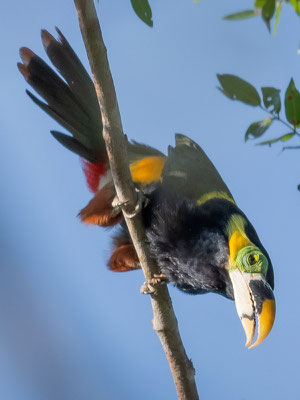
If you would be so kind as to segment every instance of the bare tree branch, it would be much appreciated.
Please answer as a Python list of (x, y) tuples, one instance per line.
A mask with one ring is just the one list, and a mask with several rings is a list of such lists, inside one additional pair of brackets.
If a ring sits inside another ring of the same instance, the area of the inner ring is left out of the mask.
[[(109, 159), (112, 174), (118, 198), (121, 203), (127, 204), (127, 211), (134, 210), (137, 201), (137, 197), (131, 177), (127, 160), (126, 138), (123, 133), (121, 119), (114, 86), (107, 57), (107, 52), (103, 40), (102, 35), (93, 0), (74, 0), (77, 11), (81, 31), (84, 41), (94, 79), (95, 86), (102, 114), (103, 134)], [(187, 357), (178, 329), (178, 325), (172, 305), (167, 286), (164, 284), (155, 286), (154, 292), (150, 294), (154, 317), (153, 322), (153, 327), (159, 337), (168, 360), (176, 387), (179, 400), (197, 400), (198, 396), (194, 376), (195, 372), (192, 363)], [(151, 258), (146, 243), (146, 238), (141, 216), (137, 215), (132, 218), (128, 218), (123, 214), (143, 271), (147, 282), (156, 274), (160, 273), (158, 266)]]

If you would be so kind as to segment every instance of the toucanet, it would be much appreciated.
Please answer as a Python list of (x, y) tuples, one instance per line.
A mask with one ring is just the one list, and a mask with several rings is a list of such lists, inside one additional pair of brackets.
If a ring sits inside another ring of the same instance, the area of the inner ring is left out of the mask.
[[(169, 146), (167, 155), (149, 146), (135, 142), (128, 142), (128, 153), (131, 176), (138, 190), (142, 191), (144, 198), (142, 214), (150, 250), (167, 280), (183, 291), (192, 294), (217, 293), (235, 301), (236, 309), (246, 334), (246, 346), (253, 347), (262, 342), (270, 332), (275, 318), (274, 280), (272, 263), (255, 230), (246, 216), (238, 207), (231, 193), (214, 166), (201, 148), (187, 136), (176, 134), (174, 147)], [(42, 29), (42, 41), (47, 54), (57, 72), (48, 66), (44, 61), (28, 48), (20, 48), (22, 62), (17, 66), (26, 80), (43, 100), (26, 91), (30, 98), (64, 128), (69, 134), (51, 130), (53, 137), (67, 148), (81, 157), (88, 187), (95, 194), (88, 205), (80, 211), (79, 216), (84, 223), (105, 226), (117, 225), (112, 254), (108, 263), (109, 268), (114, 271), (127, 271), (139, 268), (137, 256), (122, 217), (121, 208), (114, 205), (115, 193), (102, 134), (101, 114), (92, 80), (77, 56), (61, 32), (57, 28), (58, 40), (48, 32)], [(257, 339), (253, 344), (257, 324)]]

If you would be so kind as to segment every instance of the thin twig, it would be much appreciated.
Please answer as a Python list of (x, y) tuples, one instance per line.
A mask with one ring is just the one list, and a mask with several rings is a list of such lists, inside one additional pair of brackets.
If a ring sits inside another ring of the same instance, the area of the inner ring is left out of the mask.
[[(112, 174), (118, 198), (121, 203), (127, 204), (129, 211), (134, 209), (137, 200), (128, 165), (126, 149), (126, 139), (123, 133), (121, 120), (114, 86), (108, 62), (106, 49), (103, 40), (102, 35), (93, 0), (74, 0), (78, 15), (79, 23), (94, 79), (95, 86), (102, 114), (103, 127), (103, 136), (105, 141)], [(150, 295), (153, 311), (153, 327), (160, 339), (168, 360), (175, 384), (179, 400), (198, 400), (198, 395), (194, 377), (195, 373), (192, 363), (187, 357), (178, 329), (178, 325), (172, 305), (167, 286), (165, 284), (155, 286), (155, 291)], [(140, 214), (128, 219), (124, 214), (128, 229), (146, 279), (148, 282), (155, 274), (159, 274), (159, 268), (151, 258), (146, 244), (145, 233)]]
[(261, 109), (266, 112), (271, 116), (273, 117), (271, 118), (280, 122), (290, 129), (292, 132), (299, 136), (300, 136), (300, 133), (297, 131), (295, 126), (289, 124), (280, 118), (279, 114), (278, 112), (276, 116), (274, 113), (275, 112), (270, 111), (266, 108), (262, 106), (260, 106)]

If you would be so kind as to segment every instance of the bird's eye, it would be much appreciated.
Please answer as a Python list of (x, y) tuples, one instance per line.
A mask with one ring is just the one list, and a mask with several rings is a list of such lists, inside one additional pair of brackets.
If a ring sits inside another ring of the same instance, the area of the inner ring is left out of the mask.
[(247, 259), (249, 265), (252, 266), (258, 262), (259, 260), (259, 254), (255, 253), (254, 254), (250, 254), (248, 257), (248, 261)]
[(266, 274), (268, 267), (268, 261), (264, 254), (262, 253), (260, 249), (255, 246), (246, 246), (239, 251), (237, 255), (236, 262), (237, 267), (243, 272), (254, 273), (261, 273)]

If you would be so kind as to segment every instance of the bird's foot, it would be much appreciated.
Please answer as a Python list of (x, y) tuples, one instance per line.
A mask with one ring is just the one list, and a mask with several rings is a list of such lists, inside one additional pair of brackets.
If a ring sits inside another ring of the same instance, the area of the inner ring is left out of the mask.
[(140, 293), (143, 294), (152, 294), (156, 291), (155, 286), (168, 283), (168, 279), (167, 279), (166, 275), (162, 274), (155, 274), (152, 276), (154, 277), (149, 280), (143, 283), (142, 287), (141, 285)]
[(120, 202), (117, 196), (117, 194), (115, 197), (112, 202), (113, 211), (112, 212), (112, 216), (119, 214), (121, 210), (123, 211), (124, 215), (128, 218), (132, 218), (139, 214), (143, 207), (145, 203), (145, 199), (146, 199), (142, 192), (139, 189), (135, 188), (135, 189), (137, 193), (137, 201), (133, 211), (128, 211), (127, 209), (129, 202)]

